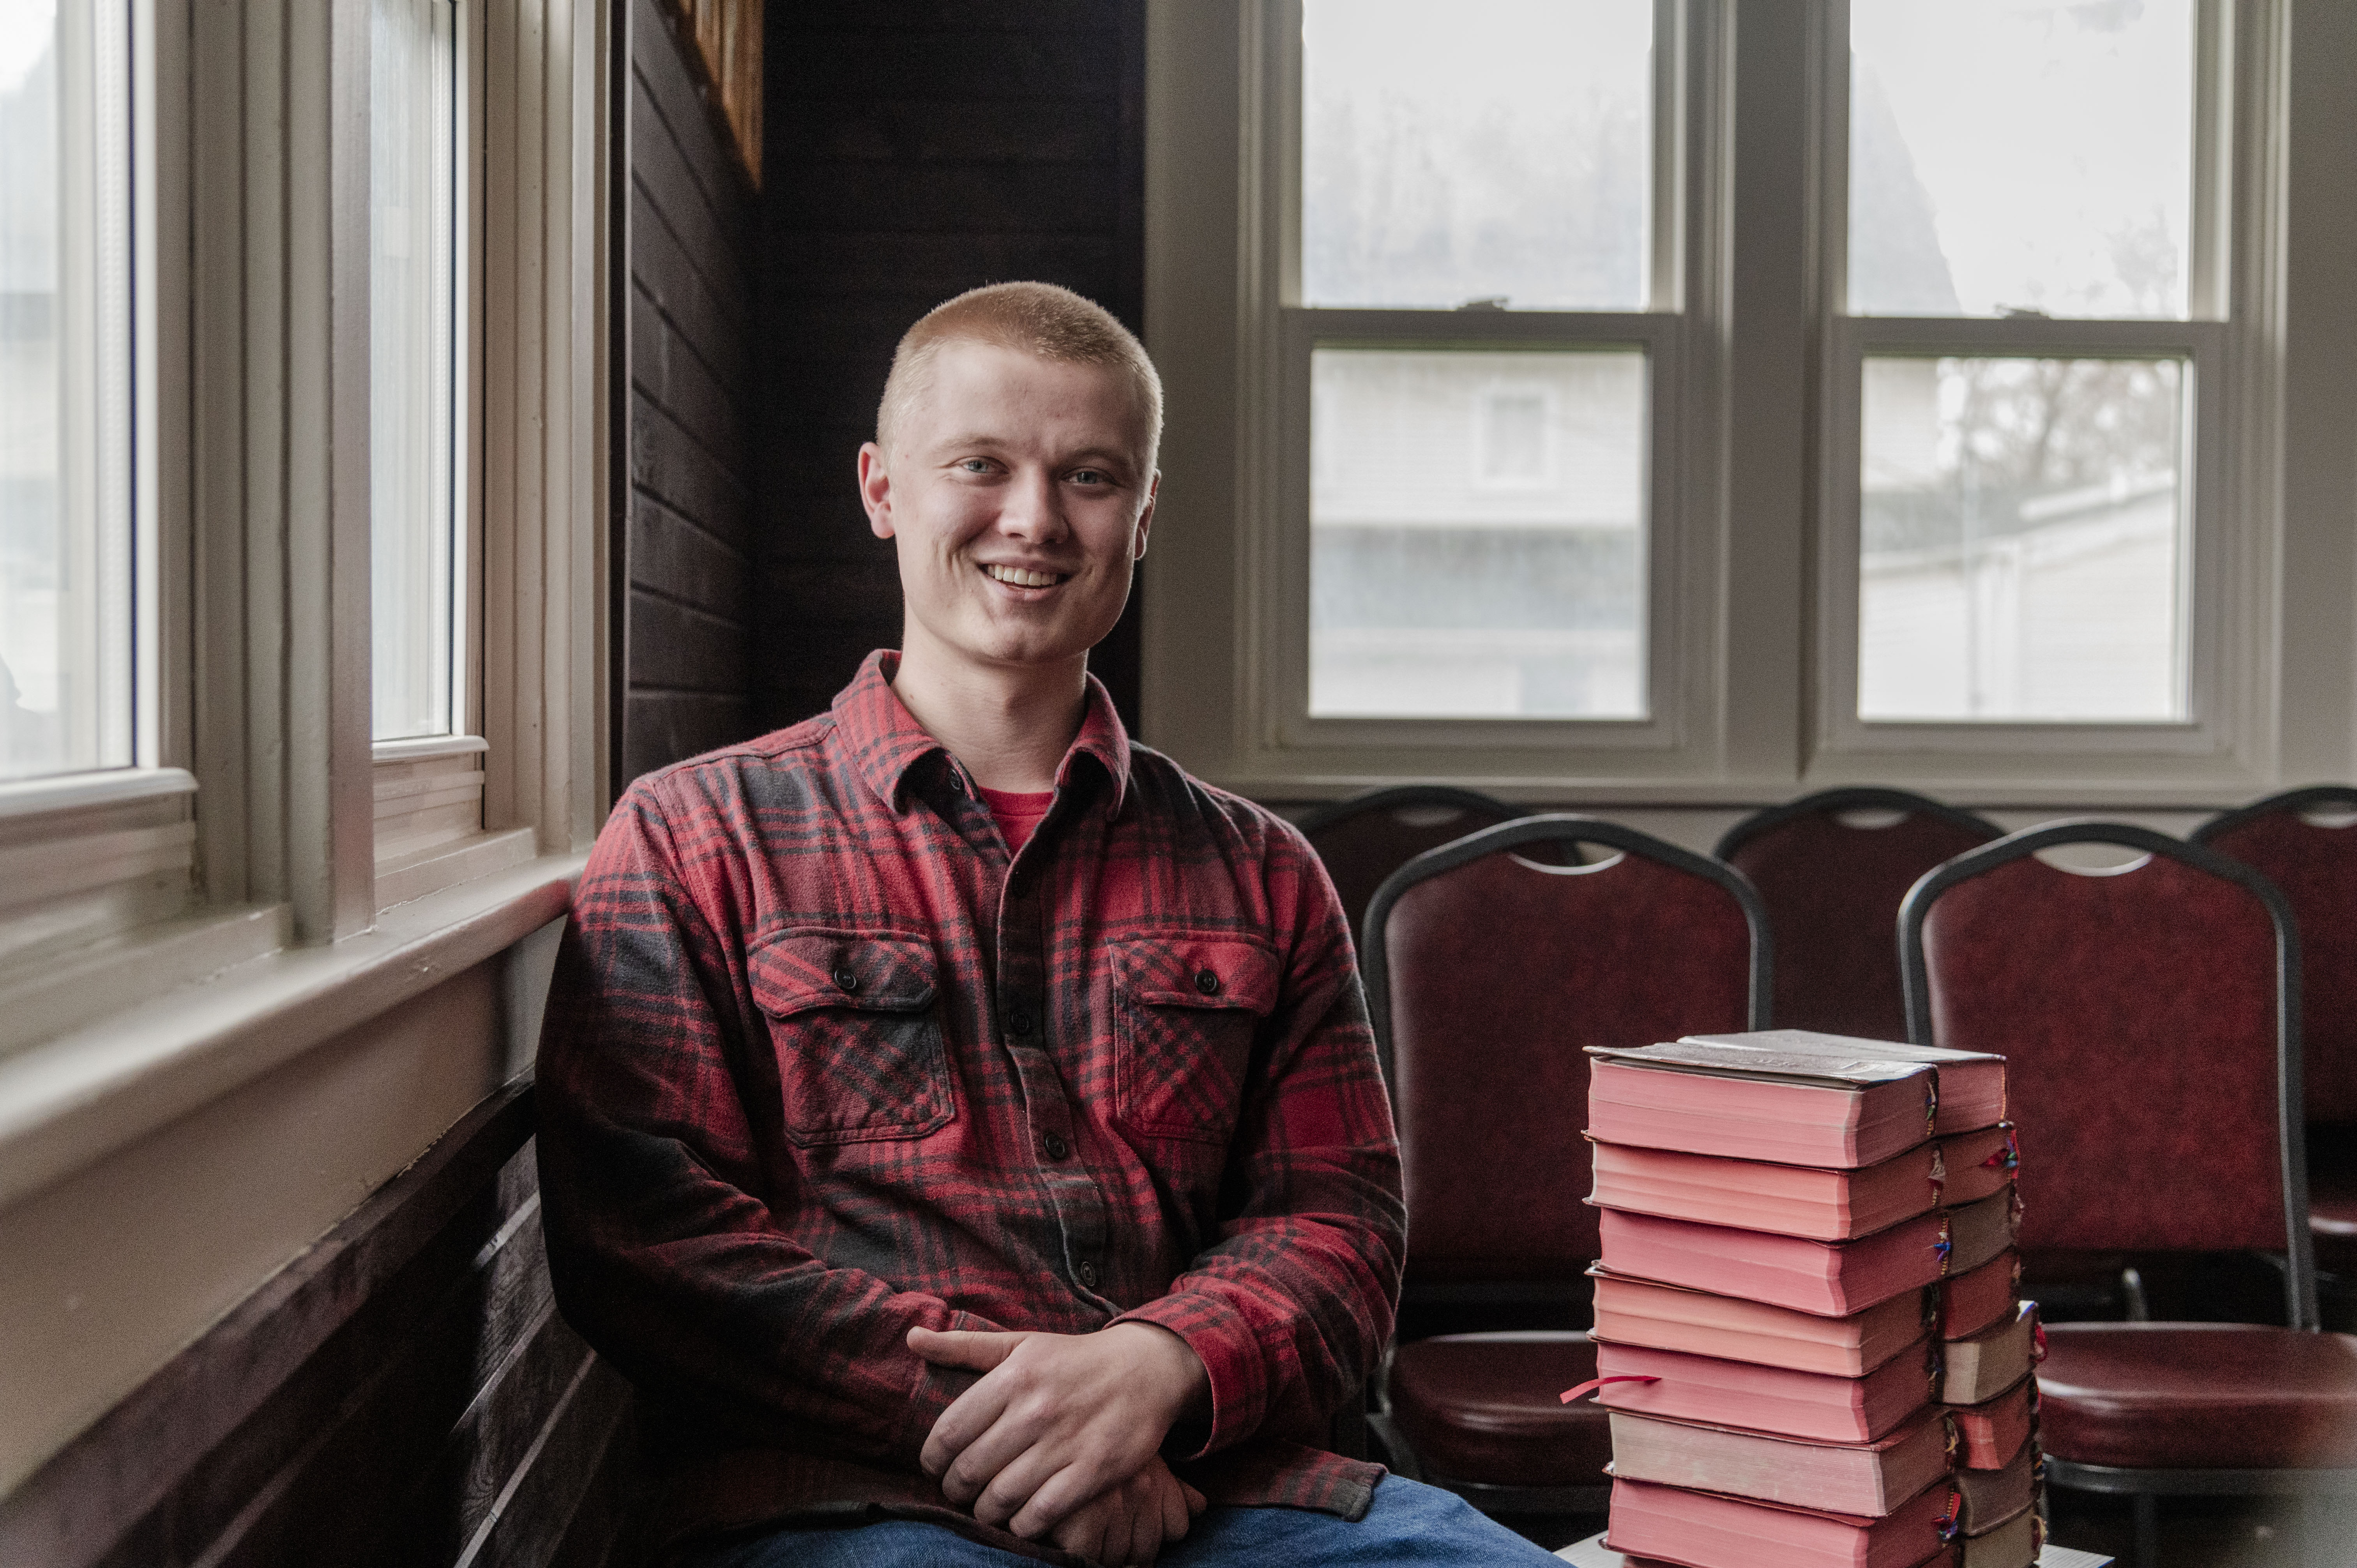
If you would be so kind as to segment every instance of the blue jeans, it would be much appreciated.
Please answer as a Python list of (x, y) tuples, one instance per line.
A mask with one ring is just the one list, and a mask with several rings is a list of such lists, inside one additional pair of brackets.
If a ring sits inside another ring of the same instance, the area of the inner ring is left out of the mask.
[[(1369, 1512), (1357, 1523), (1316, 1511), (1280, 1507), (1215, 1507), (1197, 1518), (1186, 1538), (1165, 1549), (1157, 1568), (1269, 1568), (1319, 1564), (1339, 1568), (1436, 1568), (1495, 1564), (1553, 1565), (1555, 1557), (1482, 1515), (1452, 1493), (1389, 1475), (1378, 1483)], [(858, 1526), (788, 1529), (694, 1554), (686, 1560), (692, 1568), (1038, 1568), (1031, 1561), (966, 1539), (942, 1526), (916, 1521), (892, 1520)]]

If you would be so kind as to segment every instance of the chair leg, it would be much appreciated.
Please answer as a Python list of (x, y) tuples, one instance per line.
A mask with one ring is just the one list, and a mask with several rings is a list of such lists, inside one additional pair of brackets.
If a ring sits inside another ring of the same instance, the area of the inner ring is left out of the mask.
[(2133, 1498), (2135, 1568), (2159, 1568), (2158, 1498), (2151, 1493), (2136, 1493)]

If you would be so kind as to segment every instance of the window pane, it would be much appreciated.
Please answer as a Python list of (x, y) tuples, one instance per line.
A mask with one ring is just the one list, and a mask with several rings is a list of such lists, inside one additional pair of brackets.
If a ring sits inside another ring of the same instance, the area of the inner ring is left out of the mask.
[(56, 5), (53, 0), (0, 0), (0, 779), (127, 765), (131, 759), (128, 129), (124, 6)]
[(1309, 711), (1316, 717), (1636, 718), (1644, 716), (1646, 364), (1641, 351), (1418, 351), (1317, 349), (1312, 360), (1311, 610)]
[(372, 273), (371, 385), (373, 728), (378, 740), (445, 734), (452, 729), (454, 511), (455, 89), (454, 7), (441, 0), (375, 0), (372, 37), (371, 180)]
[(1865, 360), (1860, 582), (1859, 717), (1869, 720), (2168, 721), (2187, 717), (2184, 625), (2188, 572), (2182, 430), (2189, 367), (2179, 360), (1890, 359)]
[(1302, 258), (1305, 305), (1450, 307), (1487, 298), (1526, 308), (1641, 308), (1644, 304), (1652, 152), (1652, 0), (1464, 0), (1440, 6), (1420, 0), (1306, 0), (1304, 10)]
[(2194, 0), (2015, 0), (2004, 5), (1963, 5), (1953, 0), (1852, 0), (1849, 311), (1854, 314), (1992, 315), (2019, 308), (2068, 317), (2180, 317), (2186, 314), (2194, 81)]

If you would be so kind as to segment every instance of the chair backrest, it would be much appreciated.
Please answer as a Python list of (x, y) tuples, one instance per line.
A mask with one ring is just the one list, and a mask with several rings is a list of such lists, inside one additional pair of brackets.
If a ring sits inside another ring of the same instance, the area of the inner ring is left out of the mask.
[(1727, 830), (1714, 853), (1749, 878), (1768, 908), (1776, 953), (1774, 1008), (1780, 1025), (1877, 1038), (1900, 1039), (1907, 1022), (1893, 937), (1900, 904), (1918, 877), (1956, 854), (2002, 836), (2003, 830), (1986, 820), (1908, 791), (1861, 788), (1824, 790), (1754, 814)]
[[(2023, 1245), (2034, 1248), (2158, 1251), (2287, 1250), (2289, 1321), (2301, 1328), (2318, 1322), (2300, 1122), (2298, 934), (2284, 896), (2251, 867), (2140, 826), (2069, 821), (2021, 832), (1955, 858), (1918, 882), (1902, 907), (1900, 932), (1912, 1040), (2007, 1056), (2011, 1114), (2018, 1127)], [(2052, 866), (2036, 852), (2071, 844), (2109, 844), (2141, 852), (2142, 859), (2095, 873)]]
[[(1598, 1252), (1586, 1127), (1589, 1045), (1631, 1045), (1766, 1026), (1771, 977), (1767, 924), (1754, 891), (1731, 869), (1632, 829), (1577, 815), (1543, 815), (1499, 825), (1415, 858), (1385, 882), (1371, 904), (1361, 944), (1366, 980), (1402, 1140), (1409, 1221), (1408, 1278), (1415, 1285), (1577, 1280)], [(1592, 865), (1544, 865), (1516, 851), (1586, 844), (1619, 852)]]
[(2334, 823), (2312, 820), (2324, 813), (2344, 818), (2357, 814), (2357, 789), (2328, 785), (2278, 794), (2214, 818), (2194, 831), (2193, 841), (2257, 869), (2285, 893), (2298, 919), (2302, 954), (2302, 1047), (2306, 1116), (2311, 1123), (2357, 1123), (2357, 822)]
[(1385, 878), (1415, 855), (1484, 828), (1530, 814), (1525, 811), (1473, 790), (1437, 785), (1407, 785), (1380, 789), (1323, 806), (1304, 818), (1299, 825), (1331, 877), (1354, 935), (1361, 930), (1371, 898)]

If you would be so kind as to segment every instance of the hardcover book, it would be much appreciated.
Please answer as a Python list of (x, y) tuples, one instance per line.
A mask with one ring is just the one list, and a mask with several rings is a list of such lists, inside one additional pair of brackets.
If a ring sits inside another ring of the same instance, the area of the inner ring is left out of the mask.
[(1835, 1317), (1623, 1275), (1598, 1264), (1587, 1271), (1595, 1283), (1593, 1334), (1597, 1339), (1716, 1357), (1839, 1377), (1859, 1377), (1875, 1369), (1923, 1337), (1928, 1319), (1925, 1299), (1920, 1293), (1906, 1293), (1860, 1313)]
[(1613, 1449), (1611, 1473), (1616, 1477), (1871, 1518), (1885, 1517), (1948, 1472), (1948, 1431), (1939, 1412), (1928, 1411), (1907, 1425), (1872, 1444), (1820, 1444), (1716, 1425), (1679, 1423), (1616, 1410), (1609, 1417)]
[(1830, 1316), (1847, 1316), (1994, 1260), (2011, 1244), (2014, 1224), (2009, 1190), (1954, 1210), (1928, 1212), (1857, 1240), (1833, 1242), (1606, 1208), (1598, 1215), (1602, 1253), (1613, 1273)]
[(1606, 1381), (1597, 1397), (1609, 1410), (1820, 1443), (1872, 1444), (1905, 1426), (1932, 1403), (1931, 1341), (1927, 1339), (1862, 1378), (1843, 1378), (1644, 1348), (1596, 1341), (1598, 1377), (1645, 1380)]
[(1940, 1399), (1950, 1405), (1976, 1405), (1996, 1397), (2030, 1372), (2036, 1352), (2037, 1318), (2035, 1303), (2020, 1303), (2014, 1315), (1970, 1337), (1943, 1344), (1943, 1368)]
[(1674, 1042), (1629, 1052), (1592, 1047), (1587, 1133), (1604, 1143), (1824, 1168), (1855, 1168), (1876, 1164), (1924, 1142), (1932, 1133), (1934, 1075), (1921, 1063), (1845, 1062)]
[(1944, 1340), (1964, 1339), (2010, 1317), (2018, 1306), (2017, 1293), (2019, 1265), (2018, 1254), (2009, 1249), (1977, 1267), (1951, 1268), (1949, 1276), (1940, 1281), (1932, 1293), (1932, 1310), (1935, 1327)]
[(1937, 1074), (1938, 1104), (1934, 1131), (1943, 1136), (1993, 1126), (2007, 1119), (2005, 1058), (1998, 1055), (1847, 1036), (1798, 1029), (1777, 1029), (1727, 1035), (1685, 1036), (1680, 1043), (1699, 1043), (1779, 1057), (1802, 1056), (1844, 1064), (1859, 1061), (1909, 1063), (1929, 1068)]
[(2033, 1436), (1999, 1469), (1962, 1469), (1955, 1472), (1955, 1483), (1963, 1499), (1963, 1516), (1967, 1533), (1980, 1532), (2029, 1509), (2036, 1501), (2040, 1455)]
[(1876, 1232), (1941, 1206), (1944, 1170), (1940, 1144), (1929, 1142), (1870, 1166), (1850, 1169), (1810, 1167), (1598, 1143), (1592, 1147), (1593, 1187), (1589, 1201), (1599, 1207), (1829, 1241), (1846, 1240)]
[(1915, 1568), (1943, 1549), (1953, 1495), (1947, 1486), (1936, 1482), (1883, 1518), (1872, 1519), (1614, 1478), (1606, 1545), (1621, 1552), (1702, 1568)]
[(2028, 1376), (1995, 1398), (1975, 1405), (1946, 1407), (1960, 1438), (1957, 1464), (1960, 1468), (1977, 1470), (2003, 1469), (2031, 1435), (2035, 1408), (2035, 1379)]

